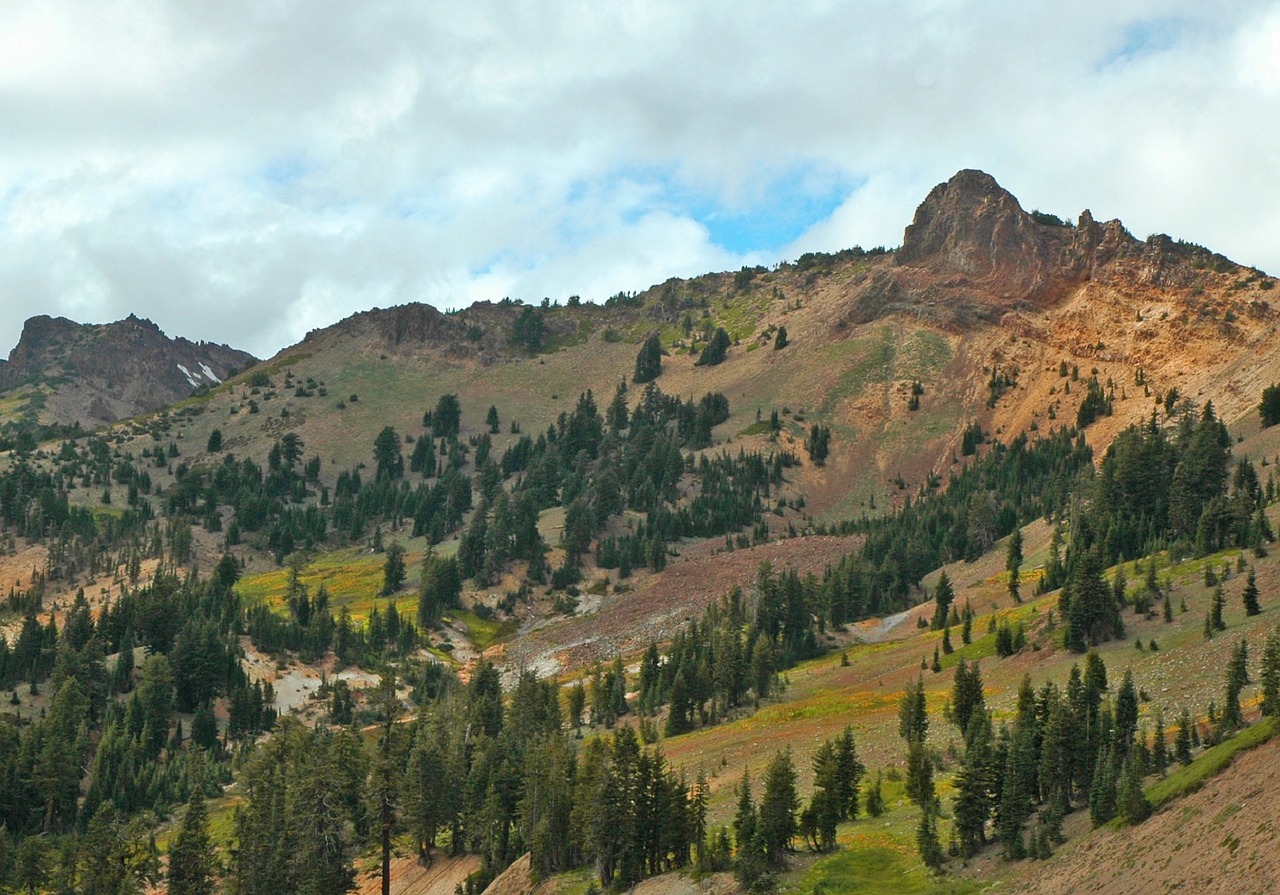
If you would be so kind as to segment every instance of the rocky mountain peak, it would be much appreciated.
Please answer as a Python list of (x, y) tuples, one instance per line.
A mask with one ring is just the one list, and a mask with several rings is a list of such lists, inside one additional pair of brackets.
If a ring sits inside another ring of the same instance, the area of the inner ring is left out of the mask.
[(17, 345), (0, 369), (0, 391), (34, 385), (46, 390), (45, 405), (50, 421), (91, 427), (162, 407), (185, 397), (198, 387), (217, 385), (235, 371), (256, 362), (254, 356), (227, 346), (167, 337), (153, 321), (131, 315), (123, 320), (105, 324), (80, 324), (65, 318), (38, 315), (27, 320)]
[(960, 274), (1003, 296), (1034, 297), (1052, 287), (1059, 266), (1055, 243), (1062, 241), (1020, 207), (1018, 200), (987, 173), (972, 169), (959, 171), (950, 180), (933, 188), (917, 209), (912, 224), (908, 225), (895, 261), (898, 266), (929, 268), (935, 272)]

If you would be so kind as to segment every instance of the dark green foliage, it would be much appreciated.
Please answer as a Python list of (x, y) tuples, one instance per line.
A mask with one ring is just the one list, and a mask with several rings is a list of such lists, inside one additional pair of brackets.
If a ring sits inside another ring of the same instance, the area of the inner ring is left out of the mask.
[(962, 657), (956, 667), (952, 690), (952, 716), (961, 733), (968, 737), (975, 720), (985, 717), (986, 710), (979, 667), (977, 661), (969, 666)]
[(708, 343), (703, 349), (695, 363), (695, 366), (716, 366), (725, 360), (731, 343), (730, 334), (722, 327), (716, 327)]
[(197, 788), (189, 800), (176, 836), (168, 852), (167, 892), (171, 895), (211, 895), (215, 890), (215, 877), (216, 859), (209, 836), (207, 815), (203, 795)]
[(374, 459), (376, 466), (376, 477), (394, 479), (398, 478), (403, 474), (404, 466), (401, 450), (401, 439), (393, 427), (387, 426), (381, 430), (374, 443)]
[(784, 348), (789, 344), (787, 331), (785, 326), (780, 325), (776, 334), (773, 345), (774, 350), (780, 350)]
[(829, 453), (829, 449), (831, 433), (829, 428), (815, 423), (811, 427), (805, 443), (807, 452), (811, 460), (818, 466), (823, 466)]
[(1022, 536), (1021, 529), (1015, 529), (1009, 538), (1006, 553), (1006, 570), (1009, 575), (1008, 591), (1015, 603), (1021, 603), (1019, 584), (1020, 570), (1023, 559), (1022, 546)]
[(1095, 551), (1089, 551), (1075, 566), (1059, 597), (1059, 608), (1066, 621), (1065, 642), (1066, 648), (1082, 653), (1090, 646), (1096, 645), (1122, 633), (1123, 628), (1112, 590), (1103, 579), (1101, 573), (1101, 560)]
[(1083, 429), (1102, 416), (1110, 416), (1112, 412), (1112, 400), (1103, 389), (1096, 376), (1090, 378), (1086, 384), (1087, 392), (1080, 405), (1077, 415), (1077, 428)]
[(940, 575), (934, 590), (934, 597), (935, 607), (931, 623), (931, 629), (936, 631), (943, 629), (947, 622), (948, 617), (955, 594), (947, 573), (943, 571)]
[(633, 382), (641, 384), (653, 381), (661, 374), (662, 366), (662, 358), (665, 354), (659, 335), (655, 332), (647, 336), (636, 357), (633, 375)]
[(459, 605), (463, 579), (457, 558), (453, 557), (443, 558), (431, 551), (424, 557), (419, 590), (418, 621), (424, 627), (434, 626), (445, 610)]
[(1258, 409), (1262, 427), (1267, 428), (1280, 422), (1280, 385), (1274, 384), (1263, 389)]
[(1245, 587), (1242, 592), (1242, 600), (1247, 616), (1255, 616), (1261, 613), (1261, 609), (1259, 601), (1259, 592), (1256, 583), (1256, 576), (1254, 568), (1250, 567)]
[(398, 542), (393, 542), (387, 549), (383, 569), (383, 586), (381, 592), (385, 597), (397, 593), (403, 585), (406, 575), (406, 570), (404, 558), (405, 552), (404, 547)]
[(212, 453), (221, 451), (223, 442), (222, 429), (216, 428), (211, 431), (208, 439), (206, 448), (207, 452)]
[(1153, 807), (1144, 793), (1141, 763), (1135, 755), (1130, 755), (1125, 760), (1121, 769), (1117, 797), (1116, 811), (1125, 822), (1132, 825), (1140, 823), (1150, 816)]
[(453, 394), (446, 394), (440, 396), (430, 418), (430, 422), (433, 437), (437, 439), (446, 439), (456, 437), (460, 430), (461, 406), (457, 396)]
[(962, 435), (962, 456), (972, 456), (976, 453), (977, 447), (984, 443), (985, 439), (985, 435), (979, 423), (976, 420), (966, 427)]
[(918, 678), (916, 684), (908, 687), (900, 701), (899, 710), (899, 735), (909, 742), (913, 740), (923, 740), (927, 734), (929, 724), (922, 677)]
[(1247, 647), (1246, 641), (1241, 638), (1233, 649), (1226, 673), (1226, 687), (1222, 713), (1218, 721), (1218, 734), (1220, 739), (1229, 736), (1243, 726), (1243, 718), (1240, 700), (1240, 694), (1244, 686), (1249, 683)]
[(1267, 636), (1264, 647), (1260, 673), (1261, 701), (1261, 712), (1264, 717), (1280, 715), (1280, 628), (1272, 630)]
[(765, 772), (764, 787), (759, 808), (759, 820), (757, 830), (766, 861), (775, 866), (784, 865), (786, 852), (790, 850), (790, 843), (798, 831), (796, 813), (799, 807), (799, 800), (796, 790), (797, 777), (789, 750), (777, 752)]
[(545, 320), (541, 311), (529, 306), (525, 306), (515, 321), (510, 338), (511, 344), (532, 353), (538, 352), (544, 345), (546, 334)]

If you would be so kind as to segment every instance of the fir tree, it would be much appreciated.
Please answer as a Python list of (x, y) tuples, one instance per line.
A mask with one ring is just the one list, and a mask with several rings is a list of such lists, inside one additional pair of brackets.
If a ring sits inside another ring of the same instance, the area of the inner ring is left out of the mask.
[(947, 573), (943, 570), (934, 589), (935, 610), (932, 618), (931, 627), (934, 631), (942, 630), (946, 623), (955, 594)]
[(1023, 543), (1020, 529), (1015, 528), (1009, 539), (1006, 554), (1006, 569), (1009, 574), (1008, 590), (1015, 603), (1022, 603), (1019, 588), (1019, 577), (1020, 569), (1023, 559)]
[(1261, 712), (1264, 717), (1272, 717), (1280, 714), (1280, 626), (1269, 633), (1265, 642), (1260, 674), (1261, 694)]
[(209, 836), (207, 815), (203, 796), (197, 786), (193, 791), (169, 854), (167, 879), (169, 895), (211, 895), (215, 890), (215, 856)]
[(646, 337), (636, 358), (633, 376), (633, 382), (640, 384), (652, 381), (660, 375), (662, 368), (662, 358), (665, 353), (662, 347), (660, 338), (657, 333), (653, 333)]
[(867, 813), (870, 817), (877, 818), (884, 813), (884, 805), (882, 791), (882, 780), (880, 772), (877, 772), (875, 779), (868, 786), (865, 799)]
[(1259, 602), (1259, 592), (1256, 583), (1256, 576), (1254, 568), (1250, 567), (1246, 583), (1242, 593), (1242, 598), (1245, 611), (1247, 616), (1255, 616), (1261, 613), (1261, 608)]
[(766, 859), (775, 866), (781, 866), (785, 860), (785, 855), (797, 830), (796, 813), (799, 806), (799, 800), (796, 790), (796, 774), (789, 749), (776, 753), (767, 770), (759, 810), (759, 825), (758, 830)]
[(1185, 706), (1179, 716), (1177, 729), (1174, 744), (1174, 756), (1178, 762), (1184, 766), (1192, 762), (1192, 739), (1193, 723)]
[(399, 542), (393, 542), (386, 550), (383, 572), (384, 580), (381, 593), (386, 596), (396, 593), (403, 585), (406, 575), (406, 571), (404, 559), (405, 549)]
[(1222, 586), (1219, 584), (1214, 590), (1210, 614), (1212, 628), (1216, 631), (1222, 631), (1226, 629), (1226, 626), (1223, 615), (1225, 600)]

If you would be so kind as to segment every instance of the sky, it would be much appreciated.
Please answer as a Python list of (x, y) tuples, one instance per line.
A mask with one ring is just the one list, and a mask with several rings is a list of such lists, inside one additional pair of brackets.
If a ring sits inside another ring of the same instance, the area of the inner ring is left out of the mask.
[(265, 357), (357, 311), (423, 300), (446, 310), (480, 300), (603, 299), (677, 277), (792, 259), (805, 252), (897, 244), (927, 190), (964, 167), (985, 169), (1030, 209), (1122, 220), (1137, 237), (1162, 232), (1210, 247), (1238, 261), (1280, 275), (1280, 4), (1273, 2), (1090, 2), (643, 0), (459, 0), (4, 0), (0, 5), (0, 357), (16, 345), (24, 319), (42, 313), (101, 323), (136, 313), (173, 335), (230, 344)]

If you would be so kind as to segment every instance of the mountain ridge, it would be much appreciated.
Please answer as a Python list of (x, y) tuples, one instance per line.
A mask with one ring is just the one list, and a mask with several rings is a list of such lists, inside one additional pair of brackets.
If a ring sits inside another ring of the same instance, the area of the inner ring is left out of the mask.
[(154, 322), (132, 314), (119, 321), (103, 324), (80, 324), (63, 317), (38, 315), (27, 320), (16, 346), (0, 369), (0, 392), (30, 387), (28, 411), (40, 411), (40, 422), (90, 428), (165, 407), (190, 395), (195, 389), (211, 387), (258, 360), (249, 353), (225, 345), (167, 336)]

